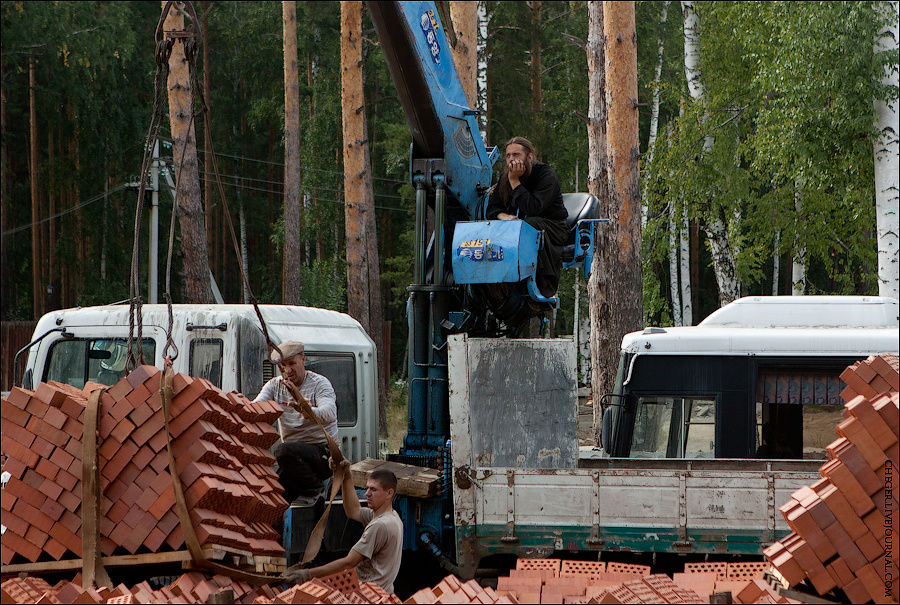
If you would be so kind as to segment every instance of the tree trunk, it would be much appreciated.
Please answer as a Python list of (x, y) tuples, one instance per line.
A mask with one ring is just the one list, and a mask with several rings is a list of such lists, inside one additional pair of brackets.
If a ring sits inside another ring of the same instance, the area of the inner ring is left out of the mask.
[[(612, 264), (606, 269), (613, 277), (607, 299), (617, 301), (612, 307), (610, 327), (616, 339), (620, 339), (625, 333), (642, 328), (643, 320), (640, 209), (640, 202), (637, 61), (637, 47), (634, 2), (606, 1), (604, 5), (604, 24), (607, 122), (607, 162), (609, 178), (609, 216), (614, 222), (610, 224), (610, 231), (614, 238)], [(611, 377), (614, 378), (615, 368), (613, 364)]]
[[(7, 164), (8, 160), (6, 138), (6, 100), (5, 87), (0, 92), (0, 174), (4, 175), (0, 180), (0, 319), (6, 319), (9, 315), (9, 282), (8, 277), (9, 269), (7, 255), (7, 241), (6, 237), (8, 208), (9, 204), (7, 192), (7, 179), (5, 175), (9, 174)], [(5, 79), (5, 73), (2, 78)]]
[[(596, 0), (588, 1), (589, 30), (586, 50), (589, 81), (588, 132), (589, 155), (588, 160), (588, 189), (599, 201), (601, 206), (600, 217), (610, 217), (606, 143), (607, 109), (604, 92), (606, 84), (605, 77), (603, 14), (603, 2)], [(610, 351), (614, 350), (617, 356), (618, 347), (609, 328), (611, 305), (607, 293), (610, 287), (607, 271), (609, 265), (610, 245), (613, 240), (609, 225), (601, 225), (595, 228), (595, 250), (588, 284), (590, 331), (591, 380), (593, 407), (593, 431), (596, 436), (600, 435), (602, 410), (599, 402), (608, 382), (609, 367), (613, 363)]]
[[(792, 251), (792, 268), (791, 275), (792, 289), (791, 294), (794, 296), (803, 295), (805, 291), (806, 263), (805, 259), (806, 255), (806, 250), (801, 242), (801, 238), (798, 237)], [(797, 221), (803, 223), (802, 210), (802, 193), (799, 182), (795, 181), (794, 207)]]
[(670, 280), (670, 288), (673, 323), (674, 327), (683, 325), (681, 295), (679, 285), (679, 254), (678, 235), (680, 232), (678, 225), (676, 207), (675, 202), (670, 202), (668, 212), (669, 247), (668, 253)]
[(779, 288), (780, 256), (779, 247), (780, 249), (780, 230), (776, 230), (774, 238), (773, 251), (773, 268), (772, 291), (772, 296), (777, 296), (779, 293)]
[[(713, 257), (713, 265), (719, 291), (720, 306), (727, 304), (739, 297), (739, 284), (737, 280), (734, 256), (731, 247), (726, 223), (720, 218), (712, 191), (710, 193), (710, 206), (706, 223), (703, 227), (708, 237)], [(700, 67), (699, 18), (695, 10), (693, 2), (682, 0), (684, 37), (684, 52), (685, 72), (690, 96), (695, 103), (705, 103), (705, 89), (702, 82)], [(714, 146), (714, 137), (710, 134), (705, 134), (703, 142), (703, 154), (708, 154)]]
[[(531, 19), (531, 51), (530, 55), (532, 106), (532, 111), (537, 119), (542, 109), (542, 87), (541, 54), (542, 50), (541, 41), (541, 14), (542, 2), (539, 0), (531, 0), (530, 7), (532, 12)], [(540, 140), (540, 136), (535, 138)]]
[[(875, 127), (880, 136), (873, 140), (875, 183), (877, 247), (878, 253), (878, 275), (879, 295), (900, 298), (900, 221), (900, 175), (900, 142), (900, 120), (898, 116), (898, 102), (895, 98), (890, 105), (880, 99), (875, 101)], [(874, 48), (877, 57), (886, 52), (896, 56), (898, 45), (898, 1), (876, 4), (887, 24), (877, 35)], [(898, 86), (898, 71), (895, 63), (889, 62), (884, 65), (882, 84), (896, 91)]]
[(681, 304), (681, 317), (682, 325), (687, 326), (693, 325), (693, 286), (699, 282), (692, 268), (691, 257), (691, 236), (689, 219), (686, 205), (682, 207), (681, 223), (679, 233), (679, 257), (681, 292), (680, 298)]
[[(176, 192), (183, 258), (183, 268), (185, 283), (185, 303), (208, 303), (212, 301), (209, 275), (208, 252), (200, 185), (192, 98), (190, 66), (185, 56), (184, 44), (179, 41), (174, 44), (169, 62), (168, 90), (170, 126), (173, 142), (173, 156), (175, 164)], [(184, 14), (175, 3), (169, 11), (164, 24), (165, 32), (184, 30)]]
[[(362, 70), (362, 6), (359, 2), (341, 1), (341, 35), (342, 115), (346, 246), (348, 313), (359, 321), (376, 344), (378, 359), (378, 385), (384, 385), (384, 370), (381, 295), (374, 199), (366, 120)], [(386, 435), (386, 394), (383, 388), (379, 390), (379, 432)]]
[(283, 5), (283, 35), (285, 102), (285, 169), (283, 281), (282, 300), (284, 304), (300, 304), (301, 292), (300, 275), (302, 254), (300, 220), (300, 173), (299, 92), (296, 23), (296, 2), (284, 0)]
[[(211, 129), (211, 124), (204, 125), (204, 167), (205, 179), (203, 188), (204, 196), (204, 207), (206, 234), (208, 249), (208, 258), (211, 265), (216, 266), (214, 261), (216, 252), (215, 239), (215, 231), (213, 192), (214, 187), (213, 176)], [(202, 24), (203, 96), (210, 111), (205, 115), (204, 120), (210, 120), (211, 108), (211, 97), (209, 73), (210, 69), (209, 57), (208, 20), (208, 12), (210, 4), (208, 0), (200, 4), (203, 11)]]
[(33, 301), (33, 315), (36, 320), (42, 315), (41, 269), (40, 246), (40, 223), (38, 181), (38, 150), (36, 117), (35, 88), (34, 58), (29, 56), (29, 169), (31, 204), (32, 281)]
[(470, 108), (476, 108), (478, 100), (477, 71), (477, 60), (476, 47), (478, 39), (478, 26), (477, 3), (465, 0), (451, 0), (450, 5), (451, 24), (456, 34), (456, 43), (452, 48), (452, 54), (457, 71)]
[(477, 93), (478, 99), (476, 108), (481, 112), (479, 116), (479, 126), (483, 140), (487, 142), (487, 108), (488, 104), (487, 83), (488, 59), (488, 50), (487, 46), (489, 17), (487, 11), (485, 0), (478, 0), (477, 5), (478, 33), (477, 52)]
[[(53, 128), (48, 126), (48, 161), (49, 173), (47, 177), (48, 209), (48, 237), (47, 246), (48, 262), (47, 285), (47, 310), (58, 309), (58, 271), (56, 253), (57, 231), (57, 222), (55, 216), (57, 212), (57, 201), (54, 178), (54, 151)], [(108, 188), (108, 179), (105, 174), (104, 187)], [(103, 213), (107, 211), (105, 199)]]
[[(657, 42), (657, 61), (654, 78), (651, 108), (650, 127), (647, 149), (648, 158), (647, 165), (652, 165), (658, 130), (660, 95), (660, 83), (663, 63), (664, 41), (664, 34), (670, 0), (666, 0), (662, 5), (661, 9)], [(642, 229), (646, 228), (648, 211), (645, 194), (641, 207), (641, 223)]]

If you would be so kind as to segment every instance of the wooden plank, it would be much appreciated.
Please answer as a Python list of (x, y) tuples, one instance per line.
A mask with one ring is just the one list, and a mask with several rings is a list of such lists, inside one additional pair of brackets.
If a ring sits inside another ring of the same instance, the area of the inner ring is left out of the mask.
[[(124, 567), (136, 565), (143, 565), (191, 561), (191, 555), (187, 550), (169, 552), (108, 556), (101, 557), (100, 562), (107, 567)], [(83, 568), (83, 560), (79, 558), (53, 561), (7, 565), (0, 566), (0, 574), (65, 571)], [(204, 549), (204, 556), (209, 559), (222, 559), (225, 555), (225, 550), (217, 549)]]
[(377, 469), (390, 470), (396, 475), (398, 482), (397, 494), (415, 497), (426, 498), (438, 495), (440, 480), (438, 471), (434, 469), (375, 459), (366, 459), (352, 465), (351, 469), (354, 485), (358, 487), (365, 487), (366, 482), (373, 471)]

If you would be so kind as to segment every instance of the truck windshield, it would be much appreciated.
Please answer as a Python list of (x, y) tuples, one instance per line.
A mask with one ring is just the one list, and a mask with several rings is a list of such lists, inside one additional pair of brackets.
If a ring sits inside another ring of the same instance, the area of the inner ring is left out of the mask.
[[(124, 376), (127, 357), (127, 348), (126, 339), (66, 339), (56, 341), (50, 348), (43, 380), (69, 384), (82, 389), (87, 381), (108, 385), (112, 385)], [(142, 342), (143, 356), (146, 363), (155, 365), (155, 340), (146, 337)]]

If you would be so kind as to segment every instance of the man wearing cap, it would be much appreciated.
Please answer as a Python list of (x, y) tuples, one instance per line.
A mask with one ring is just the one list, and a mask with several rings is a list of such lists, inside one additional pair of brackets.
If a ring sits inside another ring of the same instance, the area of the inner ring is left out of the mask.
[(329, 454), (326, 438), (319, 424), (309, 420), (288, 404), (294, 401), (284, 381), (292, 383), (309, 402), (314, 414), (334, 441), (338, 440), (336, 396), (332, 385), (326, 377), (306, 369), (303, 343), (296, 341), (286, 341), (279, 344), (280, 356), (277, 349), (270, 354), (271, 361), (282, 366), (282, 376), (274, 377), (266, 383), (254, 401), (272, 400), (282, 404), (284, 410), (280, 420), (282, 442), (274, 451), (278, 466), (279, 480), (283, 487), (285, 500), (291, 502), (299, 497), (315, 498), (323, 491), (323, 480), (331, 475), (328, 462)]

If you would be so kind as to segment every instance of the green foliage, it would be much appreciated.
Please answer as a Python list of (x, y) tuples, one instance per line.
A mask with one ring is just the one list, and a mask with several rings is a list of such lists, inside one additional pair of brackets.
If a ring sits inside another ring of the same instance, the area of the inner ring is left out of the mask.
[[(708, 94), (704, 104), (690, 103), (685, 86), (681, 3), (671, 2), (665, 26), (660, 25), (661, 1), (636, 2), (641, 147), (645, 152), (659, 34), (664, 38), (659, 135), (653, 163), (641, 163), (650, 218), (643, 235), (645, 321), (662, 325), (671, 322), (668, 281), (668, 217), (670, 208), (703, 224), (715, 216), (728, 223), (744, 294), (770, 293), (773, 257), (805, 249), (811, 293), (874, 293), (875, 263), (872, 140), (872, 100), (898, 96), (879, 83), (884, 60), (897, 66), (897, 54), (874, 57), (871, 41), (880, 24), (870, 3), (699, 2), (702, 78)], [(59, 218), (55, 251), (70, 281), (67, 305), (109, 302), (127, 297), (136, 194), (116, 187), (137, 177), (151, 115), (155, 28), (160, 15), (158, 2), (6, 2), (2, 4), (2, 83), (7, 109), (4, 217), (7, 230), (31, 224), (28, 161), (28, 58), (35, 57), (42, 215), (53, 195), (59, 211), (96, 198), (108, 184), (114, 192)], [(284, 98), (281, 5), (269, 2), (217, 2), (197, 8), (208, 13), (211, 127), (227, 202), (237, 229), (239, 206), (245, 211), (250, 284), (261, 302), (281, 301)], [(554, 167), (565, 191), (587, 190), (587, 136), (583, 119), (588, 101), (585, 51), (575, 42), (588, 39), (586, 2), (543, 2), (538, 22), (528, 3), (488, 1), (488, 145), (499, 145), (515, 134), (534, 140), (541, 159)], [(345, 284), (339, 2), (297, 2), (298, 57), (300, 80), (302, 224), (304, 303), (346, 309)], [(406, 287), (411, 280), (414, 194), (408, 178), (409, 130), (371, 23), (364, 15), (363, 49), (366, 104), (386, 319), (392, 322), (392, 368), (398, 369), (404, 356)], [(30, 229), (7, 235), (9, 302), (4, 318), (31, 317)], [(242, 300), (241, 284), (218, 193), (213, 192), (212, 269), (227, 302)], [(701, 247), (698, 318), (717, 305), (717, 297), (708, 248)], [(557, 333), (571, 333), (574, 321), (574, 271), (565, 271), (561, 280)], [(534, 43), (541, 49), (541, 111), (533, 108), (531, 58)], [(171, 197), (160, 194), (161, 249), (165, 252)], [(146, 219), (141, 234), (141, 271), (146, 274)], [(178, 252), (172, 294), (181, 296)], [(54, 162), (48, 161), (48, 130), (55, 138)], [(700, 152), (707, 133), (716, 139), (709, 154)], [(101, 258), (106, 258), (106, 279), (100, 279)], [(195, 125), (202, 149), (202, 118)], [(203, 174), (205, 186), (212, 186), (213, 175)]]

